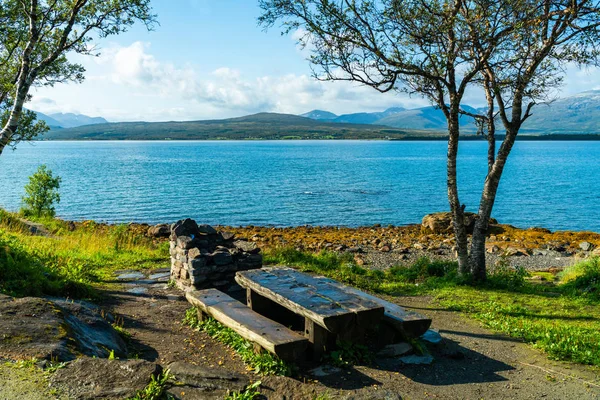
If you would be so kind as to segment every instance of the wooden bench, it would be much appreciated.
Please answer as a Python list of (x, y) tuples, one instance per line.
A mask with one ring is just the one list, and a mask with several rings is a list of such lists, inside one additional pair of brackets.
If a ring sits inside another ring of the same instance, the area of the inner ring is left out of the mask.
[(255, 312), (245, 305), (216, 289), (208, 289), (197, 291), (190, 291), (186, 293), (187, 300), (198, 309), (201, 317), (208, 315), (234, 331), (244, 338), (254, 343), (284, 360), (297, 361), (303, 359), (308, 343), (308, 339), (278, 323), (267, 318)]

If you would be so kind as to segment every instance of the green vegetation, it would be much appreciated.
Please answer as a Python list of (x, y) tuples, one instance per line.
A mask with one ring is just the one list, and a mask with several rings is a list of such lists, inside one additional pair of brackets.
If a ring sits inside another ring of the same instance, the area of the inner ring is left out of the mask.
[(164, 267), (168, 262), (168, 243), (156, 243), (134, 228), (123, 225), (119, 226), (110, 226), (98, 224), (90, 221), (73, 226), (63, 221), (47, 218), (32, 218), (37, 222), (42, 223), (50, 232), (50, 236), (36, 236), (31, 234), (28, 227), (18, 219), (17, 215), (0, 210), (0, 293), (18, 297), (27, 296), (49, 295), (76, 298), (89, 298), (95, 295), (94, 286), (102, 285), (104, 280), (112, 280), (114, 271), (121, 269), (140, 269)]
[(367, 346), (362, 345), (350, 342), (342, 341), (336, 341), (336, 349), (325, 355), (325, 361), (333, 366), (342, 367), (349, 367), (349, 366), (370, 364), (373, 359), (373, 355), (370, 351)]
[(262, 383), (261, 381), (257, 381), (247, 387), (244, 391), (240, 392), (228, 392), (228, 394), (225, 398), (225, 400), (252, 400), (261, 395), (258, 389)]
[(589, 260), (583, 261), (568, 268), (560, 274), (561, 281), (563, 282), (563, 291), (573, 296), (581, 296), (590, 298), (600, 302), (600, 258), (594, 258)]
[(600, 366), (600, 260), (596, 258), (584, 261), (566, 270), (561, 274), (559, 283), (538, 284), (527, 279), (527, 272), (522, 268), (512, 269), (502, 262), (490, 272), (488, 281), (484, 285), (475, 286), (457, 277), (455, 262), (433, 262), (426, 259), (420, 259), (410, 267), (394, 267), (384, 271), (373, 271), (355, 265), (351, 256), (326, 252), (315, 254), (306, 253), (288, 248), (278, 248), (265, 253), (265, 264), (293, 265), (305, 271), (315, 272), (379, 294), (395, 295), (400, 294), (425, 294), (434, 296), (435, 301), (448, 310), (462, 312), (494, 330), (524, 341), (542, 350), (553, 359)]
[(173, 378), (170, 374), (169, 370), (164, 370), (158, 377), (152, 376), (151, 381), (144, 389), (140, 391), (133, 397), (127, 400), (170, 400), (174, 397), (165, 392), (170, 386), (170, 382)]
[(54, 204), (61, 202), (58, 190), (60, 186), (61, 178), (53, 175), (52, 171), (45, 165), (41, 165), (33, 175), (29, 177), (29, 182), (25, 187), (26, 196), (22, 198), (24, 205), (20, 212), (25, 216), (42, 217), (55, 217), (55, 211)]
[(196, 308), (189, 308), (183, 322), (195, 329), (199, 329), (204, 331), (211, 337), (220, 341), (231, 348), (238, 354), (245, 364), (253, 368), (255, 373), (261, 375), (276, 375), (291, 376), (294, 370), (293, 366), (267, 352), (263, 352), (258, 354), (254, 351), (254, 347), (252, 343), (246, 340), (232, 330), (224, 326), (212, 318), (208, 318), (203, 321), (199, 321)]

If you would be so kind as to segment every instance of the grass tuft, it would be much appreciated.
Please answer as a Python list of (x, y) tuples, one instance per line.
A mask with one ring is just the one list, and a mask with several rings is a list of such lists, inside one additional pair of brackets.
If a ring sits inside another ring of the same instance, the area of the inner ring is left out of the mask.
[(174, 399), (174, 397), (165, 392), (170, 386), (170, 382), (173, 378), (169, 370), (164, 370), (158, 377), (152, 376), (149, 384), (145, 388), (141, 390), (133, 397), (127, 400), (170, 400)]
[(238, 392), (234, 392), (228, 391), (226, 398), (225, 396), (225, 400), (253, 400), (260, 396), (261, 394), (258, 389), (262, 383), (261, 381), (257, 381), (246, 387), (244, 391)]

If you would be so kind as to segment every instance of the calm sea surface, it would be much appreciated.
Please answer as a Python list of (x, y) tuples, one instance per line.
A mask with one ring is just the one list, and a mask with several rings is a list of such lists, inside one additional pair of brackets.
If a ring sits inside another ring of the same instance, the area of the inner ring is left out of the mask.
[[(28, 176), (43, 162), (62, 178), (62, 200), (56, 211), (61, 218), (77, 220), (90, 219), (111, 222), (171, 222), (187, 216), (209, 224), (290, 226), (307, 224), (357, 226), (377, 223), (399, 225), (419, 222), (424, 214), (448, 209), (445, 182), (446, 142), (316, 141), (203, 142), (137, 142), (39, 142), (34, 145), (22, 144), (14, 152), (7, 150), (0, 158), (0, 206), (10, 210), (18, 210)], [(545, 142), (517, 142), (501, 183), (493, 216), (501, 222), (523, 227), (542, 226), (552, 229), (600, 230), (600, 142)], [(459, 157), (459, 183), (462, 200), (470, 211), (476, 211), (486, 170), (486, 144), (482, 142), (463, 142)]]

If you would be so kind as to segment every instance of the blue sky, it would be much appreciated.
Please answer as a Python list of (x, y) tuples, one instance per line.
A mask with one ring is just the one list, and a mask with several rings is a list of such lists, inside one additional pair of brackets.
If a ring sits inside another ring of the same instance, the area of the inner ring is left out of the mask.
[[(104, 117), (111, 121), (127, 121), (144, 120), (151, 121), (207, 119), (239, 116), (262, 111), (292, 113), (298, 114), (317, 108), (339, 113), (366, 111), (379, 111), (391, 106), (418, 107), (428, 105), (424, 99), (391, 93), (381, 94), (372, 89), (348, 82), (318, 82), (312, 78), (306, 52), (296, 47), (294, 35), (282, 36), (276, 27), (266, 32), (256, 24), (260, 11), (255, 0), (154, 0), (153, 4), (160, 24), (150, 33), (142, 26), (136, 26), (127, 33), (98, 42), (103, 55), (96, 57), (71, 56), (73, 60), (81, 63), (87, 68), (86, 81), (82, 84), (64, 84), (36, 90), (29, 108), (46, 113), (71, 112)], [(571, 68), (562, 95), (567, 95), (590, 89), (600, 88), (600, 75), (597, 70), (581, 71)], [(478, 101), (474, 98), (465, 100), (473, 105)]]

